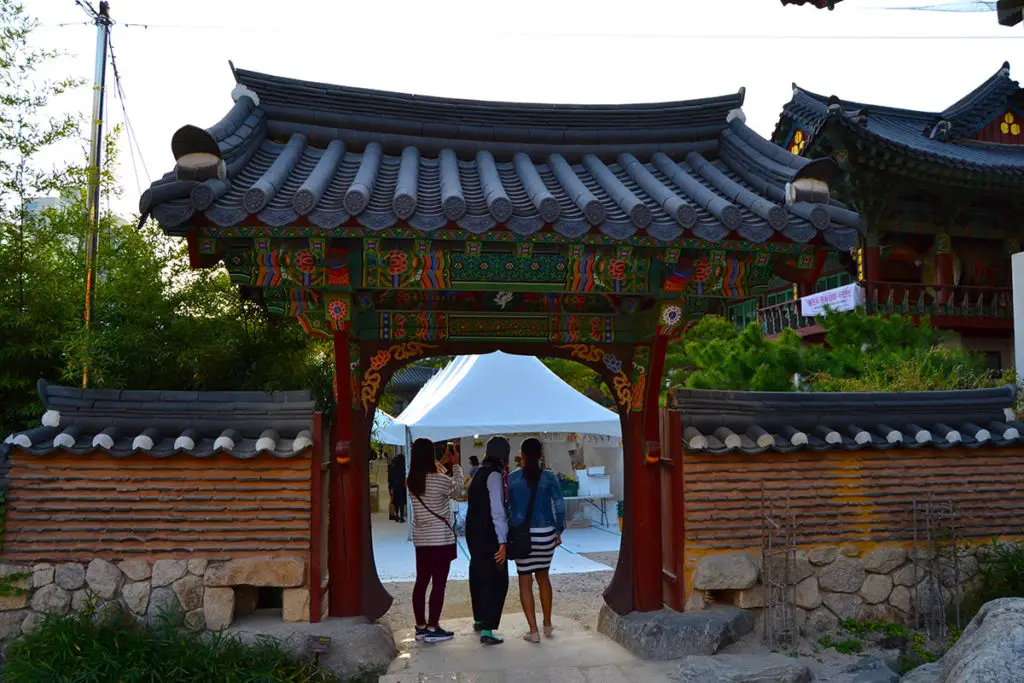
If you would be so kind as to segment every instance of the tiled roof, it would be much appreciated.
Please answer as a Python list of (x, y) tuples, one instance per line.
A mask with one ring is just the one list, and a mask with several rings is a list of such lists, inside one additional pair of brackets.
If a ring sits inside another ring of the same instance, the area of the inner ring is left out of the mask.
[(1000, 388), (960, 391), (889, 393), (824, 393), (711, 391), (684, 389), (673, 390), (670, 395), (671, 408), (681, 413), (684, 448), (692, 451), (716, 453), (743, 452), (754, 454), (768, 451), (889, 449), (898, 448), (1004, 447), (1021, 445), (1024, 426), (1016, 421), (1011, 407), (1015, 397), (1014, 386)]
[(1010, 78), (1009, 63), (966, 96), (941, 112), (928, 112), (879, 106), (846, 101), (813, 93), (795, 86), (793, 96), (783, 109), (783, 120), (787, 119), (813, 137), (819, 133), (826, 121), (833, 120), (861, 139), (899, 152), (909, 158), (965, 170), (1001, 175), (1024, 176), (1024, 146), (994, 144), (969, 139), (1008, 108), (1022, 93), (1018, 83)]
[[(760, 243), (778, 235), (803, 243), (820, 235), (841, 250), (853, 245), (860, 219), (840, 206), (802, 203), (786, 205), (786, 185), (797, 177), (821, 172), (801, 158), (777, 149), (742, 123), (743, 92), (722, 97), (656, 104), (578, 105), (500, 103), (418, 96), (319, 84), (236, 70), (235, 106), (222, 121), (205, 131), (186, 125), (172, 141), (179, 167), (153, 184), (139, 200), (142, 216), (153, 215), (169, 234), (179, 234), (196, 218), (224, 226), (257, 221), (275, 228), (302, 221), (327, 229), (354, 223), (379, 231), (403, 222), (427, 234), (451, 223), (474, 234), (502, 227), (524, 236), (549, 228), (571, 239), (595, 229), (617, 240), (644, 233), (664, 243), (688, 234), (716, 243), (730, 235)], [(216, 177), (198, 177), (181, 172), (182, 157), (202, 151), (224, 160)]]
[(820, 9), (826, 8), (833, 11), (835, 5), (842, 0), (781, 0), (782, 5), (803, 5), (808, 4)]
[(50, 385), (40, 380), (38, 390), (46, 411), (42, 419), (42, 426), (10, 435), (4, 442), (11, 448), (18, 448), (35, 455), (44, 455), (60, 450), (80, 455), (100, 450), (118, 458), (142, 452), (159, 458), (181, 453), (203, 458), (223, 451), (243, 460), (265, 452), (281, 458), (290, 458), (312, 446), (312, 419), (314, 404), (308, 391), (274, 392), (219, 392), (151, 391), (85, 389)]
[(418, 391), (432, 377), (439, 372), (439, 368), (432, 368), (420, 366), (406, 366), (395, 373), (388, 384), (386, 389), (393, 390)]

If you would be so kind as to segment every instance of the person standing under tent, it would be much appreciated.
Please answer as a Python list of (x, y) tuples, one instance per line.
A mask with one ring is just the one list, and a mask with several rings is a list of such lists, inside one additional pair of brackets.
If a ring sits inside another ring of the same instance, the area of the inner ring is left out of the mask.
[(402, 523), (406, 522), (406, 507), (407, 503), (406, 484), (405, 459), (404, 455), (398, 454), (392, 460), (389, 468), (388, 477), (388, 484), (391, 497), (395, 510), (395, 514), (394, 521)]
[[(451, 562), (457, 558), (455, 531), (451, 521), (451, 501), (461, 493), (463, 485), (463, 473), (453, 448), (447, 448), (442, 461), (435, 461), (433, 442), (420, 438), (413, 443), (408, 481), (408, 490), (412, 497), (413, 518), (412, 534), (416, 557), (416, 579), (412, 595), (413, 607), (416, 621), (415, 630), (417, 640), (434, 643), (452, 639), (455, 634), (442, 628), (439, 624)], [(431, 584), (429, 615), (425, 614), (427, 584)], [(452, 475), (446, 474), (449, 464), (452, 468)]]
[(523, 639), (538, 644), (541, 638), (537, 625), (533, 589), (533, 576), (536, 575), (542, 608), (544, 636), (549, 638), (553, 635), (552, 612), (553, 593), (549, 572), (555, 550), (561, 543), (561, 535), (565, 527), (565, 505), (558, 479), (553, 472), (543, 470), (541, 463), (543, 454), (541, 442), (536, 437), (524, 440), (521, 449), (521, 469), (511, 474), (509, 481), (510, 524), (513, 528), (523, 525), (529, 526), (530, 550), (528, 557), (515, 560), (518, 576), (521, 602), (530, 630)]
[(469, 478), (472, 479), (480, 465), (480, 462), (477, 456), (470, 456), (469, 460), (470, 466)]
[(506, 437), (494, 436), (487, 442), (484, 461), (477, 470), (469, 486), (466, 526), (466, 539), (470, 554), (469, 581), (475, 631), (480, 632), (480, 642), (485, 645), (500, 645), (504, 641), (494, 633), (499, 627), (509, 585), (506, 550), (508, 528), (506, 512), (506, 501), (503, 475), (506, 470), (511, 446)]

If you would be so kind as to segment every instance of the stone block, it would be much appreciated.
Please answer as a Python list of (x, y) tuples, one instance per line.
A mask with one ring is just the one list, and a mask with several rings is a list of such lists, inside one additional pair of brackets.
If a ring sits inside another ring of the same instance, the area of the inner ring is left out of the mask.
[(23, 609), (28, 606), (30, 599), (30, 591), (21, 588), (17, 594), (5, 596), (0, 596), (0, 612), (4, 612)]
[(19, 610), (0, 613), (0, 642), (6, 642), (22, 635), (22, 625), (28, 612), (25, 610)]
[(785, 577), (791, 585), (797, 583), (813, 575), (816, 571), (809, 561), (807, 554), (802, 551), (797, 551), (794, 556), (778, 555), (771, 558), (768, 562), (766, 568), (762, 569), (764, 576), (770, 575), (781, 582)]
[(95, 604), (96, 601), (95, 597), (90, 594), (89, 590), (85, 588), (81, 588), (72, 592), (72, 596), (71, 607), (72, 611), (77, 613), (82, 611)]
[(128, 579), (132, 581), (143, 581), (151, 578), (152, 572), (149, 562), (143, 559), (134, 559), (120, 562), (118, 566)]
[(826, 632), (838, 627), (838, 618), (826, 607), (823, 606), (810, 612), (807, 618), (807, 625), (809, 629), (818, 632)]
[(905, 617), (888, 603), (882, 603), (872, 604), (864, 603), (858, 609), (855, 618), (862, 621), (899, 622)]
[(888, 598), (889, 604), (907, 615), (912, 612), (913, 603), (911, 590), (905, 586), (897, 585), (892, 590)]
[(27, 635), (33, 632), (41, 626), (46, 617), (42, 614), (35, 612), (28, 612), (21, 626), (22, 632), (23, 634)]
[(836, 616), (840, 619), (857, 618), (858, 610), (863, 603), (862, 598), (856, 594), (844, 593), (827, 593), (823, 595), (823, 601), (826, 607)]
[(749, 589), (741, 591), (734, 591), (732, 604), (742, 609), (762, 608), (765, 604), (763, 585), (757, 584)]
[(166, 620), (173, 619), (181, 612), (181, 607), (173, 590), (169, 587), (165, 587), (152, 588), (149, 599), (149, 604), (146, 613), (146, 621), (151, 625), (155, 625), (160, 624)]
[(819, 570), (818, 575), (819, 586), (822, 591), (840, 593), (854, 593), (858, 591), (863, 583), (866, 573), (864, 567), (859, 561), (844, 556), (839, 558), (833, 563)]
[(207, 630), (220, 631), (230, 625), (234, 617), (235, 591), (229, 587), (215, 587), (207, 586), (204, 593), (203, 612)]
[(851, 543), (846, 543), (848, 544), (843, 544), (840, 548), (840, 554), (848, 558), (856, 558), (860, 556), (860, 549), (856, 545)]
[(86, 571), (84, 567), (77, 563), (64, 563), (56, 567), (54, 581), (59, 587), (67, 591), (71, 591), (83, 588), (86, 582)]
[(188, 574), (174, 582), (172, 587), (183, 610), (188, 612), (202, 608), (203, 603), (204, 584), (201, 577), (190, 574)]
[(1004, 683), (1019, 682), (1024, 671), (1024, 598), (1001, 598), (986, 603), (966, 626), (960, 639), (940, 660), (942, 667), (942, 680), (952, 683), (967, 682)]
[(900, 675), (891, 669), (885, 660), (877, 656), (863, 656), (843, 668), (844, 673), (855, 674), (849, 683), (899, 683)]
[(700, 610), (706, 606), (705, 599), (705, 592), (696, 590), (692, 590), (688, 598), (684, 609), (688, 612)]
[(205, 586), (222, 587), (244, 585), (274, 587), (299, 587), (305, 583), (305, 562), (302, 558), (254, 557), (234, 560), (209, 567), (204, 576)]
[(287, 588), (282, 590), (282, 617), (283, 621), (288, 623), (301, 622), (308, 622), (310, 615), (310, 596), (308, 588)]
[(818, 580), (816, 576), (810, 576), (796, 584), (794, 594), (794, 601), (797, 607), (805, 609), (815, 609), (822, 604), (822, 600), (819, 588)]
[(667, 610), (619, 615), (606, 605), (601, 610), (598, 625), (599, 632), (617, 642), (639, 658), (651, 660), (663, 660), (674, 659), (693, 654), (713, 654), (726, 645), (736, 641), (754, 628), (755, 618), (750, 612), (733, 607), (717, 606), (695, 612), (678, 613)]
[(166, 586), (170, 585), (182, 577), (187, 573), (188, 565), (187, 561), (183, 560), (159, 560), (154, 563), (152, 571), (152, 584), (154, 588)]
[(335, 623), (332, 629), (332, 635), (337, 634), (336, 642), (345, 643), (344, 647), (335, 647), (320, 657), (319, 664), (333, 672), (343, 681), (368, 680), (376, 680), (376, 676), (385, 674), (398, 653), (391, 630), (383, 624), (371, 623), (362, 618), (345, 619), (342, 624)]
[(900, 683), (940, 683), (942, 669), (941, 664), (936, 662), (921, 665), (907, 673), (900, 681)]
[(978, 561), (975, 557), (964, 554), (960, 554), (955, 561), (951, 556), (941, 557), (938, 563), (938, 574), (942, 585), (948, 588), (952, 588), (974, 577), (978, 570)]
[(798, 660), (779, 654), (722, 654), (714, 656), (687, 656), (682, 662), (674, 680), (684, 683), (796, 683), (811, 683), (812, 674), (808, 666)]
[(835, 561), (839, 554), (839, 549), (835, 546), (821, 546), (810, 549), (807, 554), (808, 560), (812, 565), (821, 566), (829, 564)]
[(205, 559), (193, 559), (188, 561), (188, 572), (194, 575), (203, 576), (208, 568), (209, 562)]
[(913, 586), (920, 582), (925, 576), (925, 571), (923, 567), (918, 566), (913, 563), (908, 563), (895, 571), (892, 577), (895, 585), (902, 586)]
[(32, 584), (33, 588), (40, 588), (54, 582), (55, 568), (50, 564), (46, 563), (42, 563), (34, 566), (32, 570)]
[(703, 557), (699, 561), (693, 575), (693, 587), (699, 590), (745, 590), (754, 586), (758, 577), (758, 569), (745, 552), (713, 554)]
[(189, 612), (185, 616), (185, 622), (189, 627), (198, 631), (206, 631), (206, 625), (203, 607)]
[(45, 614), (55, 614), (60, 615), (67, 614), (71, 605), (71, 594), (56, 584), (50, 584), (36, 591), (31, 598), (31, 606), (33, 611)]
[(860, 594), (868, 604), (875, 604), (883, 602), (887, 600), (893, 588), (893, 582), (891, 578), (884, 574), (868, 574), (865, 578), (860, 590)]
[(151, 589), (151, 585), (149, 581), (139, 581), (126, 584), (122, 589), (122, 594), (126, 607), (133, 613), (141, 616), (147, 614), (150, 599)]
[(119, 568), (106, 560), (96, 558), (89, 563), (86, 573), (86, 581), (91, 591), (98, 596), (106, 600), (114, 599), (123, 584), (124, 576)]
[(906, 549), (898, 546), (887, 546), (878, 548), (866, 554), (861, 561), (865, 569), (870, 573), (887, 574), (903, 565), (907, 561), (908, 554)]

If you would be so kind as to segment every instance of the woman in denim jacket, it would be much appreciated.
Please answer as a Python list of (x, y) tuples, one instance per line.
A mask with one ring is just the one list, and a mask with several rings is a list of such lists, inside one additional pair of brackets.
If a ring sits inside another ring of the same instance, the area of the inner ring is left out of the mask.
[(527, 558), (516, 561), (521, 603), (531, 631), (523, 637), (527, 642), (540, 643), (540, 633), (537, 626), (533, 590), (533, 574), (537, 577), (543, 616), (544, 636), (550, 638), (553, 632), (552, 617), (552, 588), (549, 575), (550, 566), (555, 550), (561, 543), (560, 537), (565, 525), (565, 507), (560, 485), (554, 473), (541, 469), (542, 445), (537, 438), (529, 438), (522, 443), (522, 468), (511, 474), (509, 482), (510, 525), (517, 526), (525, 523), (531, 494), (536, 488), (536, 495), (530, 520), (531, 552)]

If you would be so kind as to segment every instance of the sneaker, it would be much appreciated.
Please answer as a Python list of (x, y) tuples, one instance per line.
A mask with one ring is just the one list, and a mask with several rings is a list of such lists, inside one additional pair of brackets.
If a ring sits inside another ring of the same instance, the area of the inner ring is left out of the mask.
[(480, 641), (482, 645), (489, 646), (498, 645), (503, 644), (504, 640), (494, 635), (482, 634), (480, 637)]
[(416, 627), (415, 630), (415, 639), (418, 641), (423, 641), (427, 634), (428, 630), (425, 626), (424, 628)]
[(439, 626), (437, 627), (427, 627), (424, 642), (431, 643), (441, 642), (453, 639), (455, 634)]

